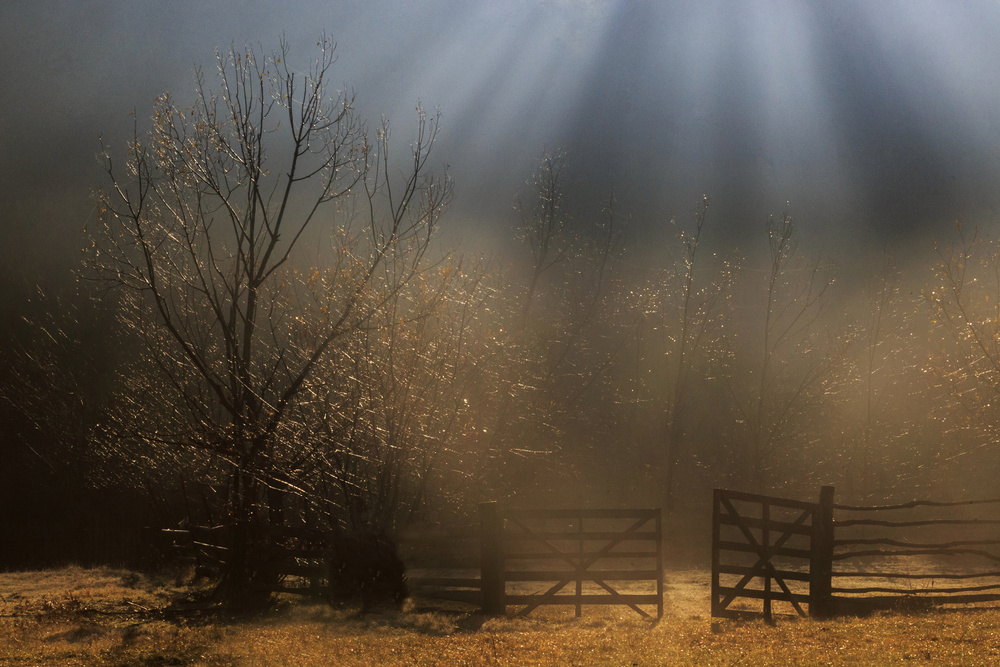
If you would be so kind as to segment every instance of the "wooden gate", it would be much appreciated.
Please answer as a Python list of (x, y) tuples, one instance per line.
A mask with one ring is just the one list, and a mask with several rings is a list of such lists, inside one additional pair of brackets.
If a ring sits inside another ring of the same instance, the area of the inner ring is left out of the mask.
[(772, 620), (776, 603), (781, 603), (785, 610), (805, 617), (807, 604), (812, 615), (825, 615), (824, 601), (829, 601), (830, 546), (832, 542), (832, 523), (829, 519), (833, 487), (823, 487), (820, 504), (719, 489), (714, 491), (712, 557), (712, 617), (761, 617)]
[[(573, 605), (580, 617), (583, 605), (626, 605), (648, 619), (651, 615), (639, 605), (656, 605), (656, 619), (663, 615), (662, 552), (661, 510), (511, 510), (500, 514), (494, 504), (481, 505), (483, 531), (481, 578), (484, 608), (487, 613), (504, 614), (508, 605), (520, 606), (517, 615), (524, 615), (544, 605)], [(533, 583), (549, 585), (544, 590), (528, 593), (523, 588)], [(655, 588), (655, 592), (627, 590), (638, 583), (646, 589)], [(508, 583), (516, 588), (508, 593)]]
[(864, 614), (876, 610), (995, 602), (1000, 600), (1000, 552), (996, 529), (1000, 524), (1000, 499), (943, 502), (920, 500), (896, 505), (860, 506), (834, 504), (834, 487), (826, 486), (821, 489), (819, 504), (724, 490), (715, 490), (713, 518), (712, 584), (712, 615), (718, 617), (762, 616), (771, 620), (776, 602), (803, 616), (807, 603), (810, 616), (828, 617), (837, 614)]

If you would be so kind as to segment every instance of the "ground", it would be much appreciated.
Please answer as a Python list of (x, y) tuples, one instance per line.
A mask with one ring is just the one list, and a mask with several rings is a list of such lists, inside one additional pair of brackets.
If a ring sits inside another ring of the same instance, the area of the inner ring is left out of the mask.
[(717, 621), (709, 617), (708, 571), (688, 570), (667, 573), (667, 615), (658, 623), (645, 620), (627, 608), (607, 607), (584, 608), (583, 618), (575, 618), (571, 608), (543, 608), (525, 618), (485, 618), (468, 609), (437, 607), (425, 600), (411, 601), (402, 611), (384, 610), (362, 616), (354, 610), (335, 610), (322, 603), (288, 599), (262, 614), (238, 617), (208, 608), (198, 595), (203, 591), (182, 577), (144, 575), (122, 570), (67, 568), (52, 571), (0, 574), (0, 665), (501, 665), (823, 665), (900, 664), (987, 665), (1000, 663), (1000, 610), (991, 609), (907, 614), (879, 614), (866, 619), (848, 618), (829, 621), (782, 618), (773, 626), (760, 622)]

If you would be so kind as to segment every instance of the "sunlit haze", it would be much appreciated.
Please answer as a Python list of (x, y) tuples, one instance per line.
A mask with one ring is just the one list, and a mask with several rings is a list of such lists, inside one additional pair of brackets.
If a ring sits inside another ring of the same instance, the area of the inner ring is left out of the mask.
[[(883, 501), (944, 492), (962, 497), (996, 494), (1000, 392), (1000, 4), (994, 0), (237, 0), (0, 2), (3, 107), (0, 111), (0, 449), (0, 503), (23, 502), (26, 531), (35, 512), (64, 522), (59, 498), (44, 506), (48, 488), (78, 489), (77, 499), (121, 495), (114, 507), (139, 507), (148, 488), (160, 489), (177, 514), (189, 491), (235, 524), (317, 520), (393, 535), (438, 513), (471, 521), (480, 500), (552, 506), (663, 507), (677, 526), (704, 537), (712, 490), (723, 486), (814, 497), (819, 485), (835, 484), (839, 500)], [(309, 90), (354, 100), (352, 113), (312, 115)], [(270, 116), (244, 112), (253, 94), (273, 105)]]
[(416, 3), (378, 2), (297, 3), (280, 9), (267, 3), (9, 3), (1, 10), (7, 106), (1, 120), (3, 245), (17, 257), (70, 252), (72, 233), (89, 217), (88, 189), (97, 181), (96, 136), (121, 143), (132, 108), (144, 119), (155, 94), (166, 90), (180, 98), (190, 93), (194, 66), (211, 67), (214, 48), (246, 43), (273, 48), (281, 34), (291, 43), (293, 58), (305, 63), (321, 30), (337, 43), (340, 61), (333, 76), (356, 91), (359, 108), (372, 118), (385, 113), (401, 128), (407, 127), (417, 100), (445, 115), (438, 161), (452, 166), (458, 194), (449, 219), (452, 226), (485, 231), (510, 225), (511, 201), (543, 150), (565, 149), (578, 215), (585, 216), (614, 187), (622, 209), (643, 226), (690, 214), (705, 193), (712, 197), (715, 232), (743, 240), (756, 235), (769, 214), (789, 208), (802, 228), (831, 240), (881, 245), (951, 225), (958, 218), (982, 219), (995, 213), (1000, 140), (996, 109), (1000, 106), (1000, 8), (993, 2), (715, 2), (515, 1), (499, 3), (431, 1)]

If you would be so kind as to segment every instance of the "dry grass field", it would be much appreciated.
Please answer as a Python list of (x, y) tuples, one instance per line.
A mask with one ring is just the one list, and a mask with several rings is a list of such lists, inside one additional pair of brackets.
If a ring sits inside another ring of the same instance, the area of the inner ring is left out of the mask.
[(571, 608), (544, 608), (525, 618), (487, 619), (467, 611), (435, 607), (416, 599), (402, 611), (383, 611), (362, 616), (351, 610), (333, 610), (325, 604), (283, 600), (273, 609), (253, 617), (232, 617), (198, 602), (199, 588), (170, 577), (151, 577), (120, 570), (67, 568), (54, 571), (0, 574), (0, 665), (244, 665), (248, 666), (311, 665), (873, 665), (891, 664), (1000, 665), (1000, 609), (880, 615), (824, 621), (786, 619), (770, 626), (760, 622), (711, 621), (708, 614), (708, 574), (702, 571), (669, 573), (667, 615), (658, 623), (648, 622), (626, 608), (585, 608), (583, 618), (576, 619)]

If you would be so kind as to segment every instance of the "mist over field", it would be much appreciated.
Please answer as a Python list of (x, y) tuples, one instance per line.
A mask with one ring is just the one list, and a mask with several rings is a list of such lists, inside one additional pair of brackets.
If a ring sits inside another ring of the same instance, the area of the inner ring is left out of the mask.
[[(1000, 150), (1000, 8), (991, 2), (645, 2), (607, 1), (248, 3), (53, 2), (0, 7), (0, 43), (7, 103), (0, 117), (0, 458), (0, 503), (20, 509), (17, 530), (88, 523), (99, 512), (135, 526), (153, 522), (137, 500), (155, 496), (156, 521), (179, 521), (199, 496), (212, 520), (276, 521), (282, 501), (288, 516), (392, 535), (418, 524), (472, 520), (476, 503), (494, 499), (513, 506), (664, 507), (673, 530), (699, 532), (714, 486), (814, 498), (821, 483), (837, 485), (839, 497), (858, 502), (995, 496), (1000, 358), (998, 188)], [(261, 85), (257, 106), (276, 109), (240, 153), (240, 124), (212, 111), (238, 98), (218, 77), (216, 51), (230, 76)], [(286, 83), (306, 100), (319, 58), (330, 107), (313, 127), (296, 115), (308, 105), (281, 96)], [(296, 126), (313, 130), (312, 142), (292, 142)], [(196, 67), (213, 97), (198, 98)], [(146, 183), (156, 204), (137, 206)]]

